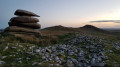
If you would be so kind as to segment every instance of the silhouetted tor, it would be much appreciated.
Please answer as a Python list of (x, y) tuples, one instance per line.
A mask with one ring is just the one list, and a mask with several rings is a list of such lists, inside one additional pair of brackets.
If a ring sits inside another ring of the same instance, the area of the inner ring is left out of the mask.
[(14, 34), (31, 34), (40, 35), (40, 32), (37, 30), (34, 29), (40, 29), (41, 27), (41, 25), (36, 22), (39, 22), (39, 19), (35, 18), (32, 17), (34, 16), (39, 17), (39, 16), (31, 12), (24, 10), (16, 10), (15, 12), (15, 16), (16, 15), (18, 16), (16, 17), (11, 18), (9, 22), (8, 21), (9, 27), (8, 26), (5, 30), (5, 32), (8, 32)]

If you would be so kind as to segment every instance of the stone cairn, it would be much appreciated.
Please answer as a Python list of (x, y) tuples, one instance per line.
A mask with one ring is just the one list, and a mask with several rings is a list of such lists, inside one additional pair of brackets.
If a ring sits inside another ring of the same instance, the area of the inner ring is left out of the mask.
[(14, 15), (17, 15), (17, 17), (15, 17), (11, 18), (9, 22), (8, 21), (9, 27), (8, 26), (5, 30), (5, 32), (11, 33), (9, 34), (13, 33), (11, 34), (29, 34), (40, 35), (40, 32), (37, 30), (35, 29), (40, 29), (41, 25), (36, 22), (38, 22), (40, 21), (36, 18), (32, 18), (35, 17), (41, 17), (39, 16), (34, 13), (24, 10), (19, 9), (15, 11)]

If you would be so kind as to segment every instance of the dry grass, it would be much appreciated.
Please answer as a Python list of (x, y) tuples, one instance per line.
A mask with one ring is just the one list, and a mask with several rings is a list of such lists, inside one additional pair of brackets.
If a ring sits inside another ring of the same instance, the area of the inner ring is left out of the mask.
[[(0, 38), (1, 42), (3, 40), (6, 42), (15, 43), (17, 42), (20, 43), (18, 42), (23, 43), (28, 43), (35, 44), (41, 46), (43, 46), (55, 44), (59, 42), (59, 39), (57, 35), (58, 34), (58, 35), (63, 34), (65, 33), (62, 33), (59, 32), (55, 33), (57, 32), (52, 32), (48, 33), (50, 32), (48, 31), (43, 32), (45, 33), (41, 32), (42, 33), (40, 34), (45, 34), (40, 37), (36, 37), (35, 35), (30, 35), (20, 34), (8, 35), (3, 37), (5, 38), (1, 39)], [(59, 34), (57, 33), (61, 33)]]
[(42, 36), (56, 36), (63, 35), (71, 32), (67, 31), (56, 31), (44, 30), (45, 31), (40, 31)]

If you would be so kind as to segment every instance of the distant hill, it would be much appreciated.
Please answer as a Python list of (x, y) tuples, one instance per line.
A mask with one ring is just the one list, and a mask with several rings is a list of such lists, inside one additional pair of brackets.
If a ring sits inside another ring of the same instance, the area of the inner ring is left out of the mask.
[(77, 31), (75, 32), (84, 31), (93, 31), (96, 32), (94, 31), (99, 32), (108, 32), (104, 30), (96, 27), (92, 25), (86, 25), (82, 27), (76, 28), (69, 27), (65, 27), (60, 25), (56, 26), (48, 27), (41, 30), (43, 30), (56, 31)]
[(120, 31), (120, 28), (102, 28), (103, 30), (114, 31)]
[(81, 30), (92, 31), (103, 32), (107, 32), (107, 31), (99, 28), (92, 25), (86, 25), (82, 27), (80, 27)]
[(0, 33), (1, 32), (5, 29), (0, 29)]
[(45, 30), (58, 31), (70, 31), (74, 29), (75, 28), (69, 27), (65, 27), (61, 25), (56, 26), (48, 27), (41, 30)]

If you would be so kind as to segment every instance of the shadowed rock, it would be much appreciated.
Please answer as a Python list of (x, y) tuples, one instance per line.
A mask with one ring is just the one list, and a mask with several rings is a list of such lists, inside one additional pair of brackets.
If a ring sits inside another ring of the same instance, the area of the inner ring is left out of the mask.
[(22, 35), (33, 35), (34, 34), (36, 36), (40, 36), (40, 33), (35, 33), (31, 32), (33, 33), (21, 32), (10, 32), (8, 33), (14, 35), (12, 34), (17, 35), (17, 34)]
[(17, 10), (16, 10), (14, 14), (20, 16), (33, 16), (40, 17), (40, 16), (36, 14), (29, 11), (19, 9)]
[(15, 26), (9, 26), (11, 27), (7, 27), (5, 30), (5, 32), (19, 32), (32, 33), (36, 33), (40, 34), (40, 32), (36, 30), (27, 28)]
[(12, 22), (25, 23), (35, 23), (39, 22), (39, 19), (26, 16), (21, 16), (19, 17), (14, 17), (9, 20)]
[(24, 27), (28, 28), (37, 29), (41, 28), (41, 25), (36, 23), (22, 23), (12, 22), (7, 23), (10, 25), (8, 26), (15, 26)]

